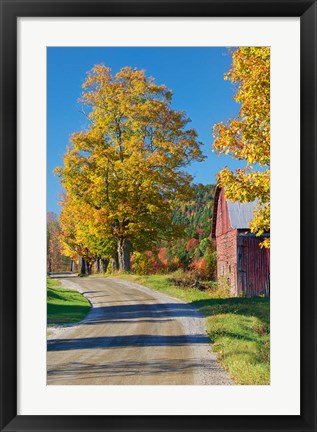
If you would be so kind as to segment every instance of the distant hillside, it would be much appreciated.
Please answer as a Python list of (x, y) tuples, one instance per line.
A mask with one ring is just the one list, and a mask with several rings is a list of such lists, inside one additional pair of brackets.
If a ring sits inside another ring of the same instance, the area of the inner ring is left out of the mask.
[(194, 194), (192, 201), (182, 205), (173, 213), (172, 220), (174, 224), (183, 224), (187, 226), (186, 235), (190, 238), (205, 238), (209, 236), (211, 232), (211, 226), (213, 210), (213, 204), (216, 185), (208, 184), (209, 185), (193, 184)]

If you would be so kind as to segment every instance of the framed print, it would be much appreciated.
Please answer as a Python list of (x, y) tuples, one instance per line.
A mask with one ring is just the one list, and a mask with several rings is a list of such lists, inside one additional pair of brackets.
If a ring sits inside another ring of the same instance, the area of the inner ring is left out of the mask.
[(89, 1), (38, 2), (1, 0), (1, 419), (1, 431), (118, 430), (316, 430), (316, 298), (315, 294), (316, 94), (316, 1), (159, 2)]

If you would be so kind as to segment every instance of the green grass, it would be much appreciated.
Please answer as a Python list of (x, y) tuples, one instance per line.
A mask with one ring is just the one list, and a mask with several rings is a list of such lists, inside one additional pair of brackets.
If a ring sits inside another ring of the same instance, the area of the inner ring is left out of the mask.
[(217, 353), (218, 359), (237, 384), (256, 385), (268, 385), (270, 381), (270, 303), (268, 298), (223, 298), (225, 294), (214, 288), (204, 292), (194, 288), (181, 288), (174, 285), (171, 280), (172, 275), (160, 275), (142, 276), (121, 274), (117, 276), (165, 293), (190, 303), (200, 311), (206, 318), (207, 331), (213, 345), (213, 350)]
[(47, 281), (47, 320), (49, 326), (69, 324), (78, 322), (84, 319), (90, 308), (90, 305), (88, 301), (83, 295), (76, 291), (60, 288), (60, 282), (56, 280), (48, 278)]

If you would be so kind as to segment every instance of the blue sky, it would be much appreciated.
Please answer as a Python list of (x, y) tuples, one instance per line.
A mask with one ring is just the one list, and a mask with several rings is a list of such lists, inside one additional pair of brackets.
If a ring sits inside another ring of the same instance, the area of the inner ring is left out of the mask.
[(157, 84), (165, 84), (173, 93), (172, 108), (184, 111), (192, 121), (189, 127), (195, 128), (198, 133), (199, 139), (203, 144), (202, 149), (207, 158), (202, 163), (194, 163), (186, 170), (194, 176), (194, 183), (215, 183), (215, 174), (226, 165), (233, 169), (238, 168), (238, 162), (227, 156), (218, 156), (212, 152), (212, 137), (211, 130), (213, 124), (237, 115), (238, 105), (233, 99), (235, 89), (231, 83), (222, 79), (231, 66), (231, 57), (227, 48), (173, 47), (152, 48), (134, 47), (95, 48), (51, 47), (47, 49), (47, 169), (47, 210), (59, 213), (58, 199), (62, 189), (52, 169), (62, 164), (63, 158), (70, 134), (86, 127), (86, 120), (79, 111), (77, 102), (82, 90), (81, 86), (85, 80), (87, 72), (96, 64), (103, 64), (112, 68), (113, 73), (118, 72), (124, 65), (146, 70), (146, 75), (155, 77)]

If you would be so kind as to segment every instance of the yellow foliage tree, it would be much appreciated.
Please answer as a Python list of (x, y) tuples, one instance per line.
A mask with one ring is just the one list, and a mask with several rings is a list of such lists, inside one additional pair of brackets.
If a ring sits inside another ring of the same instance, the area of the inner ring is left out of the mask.
[(59, 216), (59, 221), (61, 229), (60, 236), (60, 241), (64, 255), (69, 257), (73, 260), (80, 256), (81, 273), (90, 273), (91, 267), (97, 255), (91, 247), (91, 243), (87, 225), (87, 219), (85, 216), (85, 210), (84, 206), (80, 206), (76, 201), (69, 196), (64, 195), (60, 203), (63, 207)]
[[(246, 161), (246, 166), (233, 172), (226, 167), (218, 173), (217, 178), (219, 186), (224, 187), (227, 198), (233, 201), (247, 202), (258, 201), (250, 227), (251, 231), (258, 236), (270, 230), (270, 47), (242, 47), (232, 51), (232, 65), (225, 78), (238, 86), (234, 99), (240, 106), (239, 115), (235, 118), (214, 125), (213, 130), (214, 143), (213, 148), (220, 154), (229, 155), (236, 159)], [(265, 247), (270, 247), (269, 239), (265, 239), (261, 244)]]
[(47, 215), (47, 272), (55, 272), (60, 271), (61, 265), (61, 251), (59, 239), (60, 233), (60, 227), (57, 218), (56, 214), (52, 212), (48, 212)]
[[(63, 251), (65, 255), (73, 258), (74, 253), (82, 258), (82, 263), (83, 273), (90, 273), (91, 267), (93, 262), (99, 259), (106, 260), (114, 256), (115, 248), (115, 243), (109, 235), (110, 231), (105, 223), (102, 211), (98, 211), (81, 200), (76, 197), (69, 194), (65, 194), (60, 202), (62, 209), (59, 218), (61, 229), (61, 234), (60, 239), (63, 246)], [(117, 264), (113, 263), (114, 267), (117, 267)]]
[(172, 93), (163, 85), (156, 85), (153, 78), (147, 78), (144, 71), (125, 67), (113, 77), (111, 69), (99, 64), (92, 69), (83, 85), (84, 90), (81, 98), (82, 110), (89, 122), (88, 129), (72, 134), (71, 143), (64, 157), (64, 166), (56, 169), (68, 198), (80, 209), (82, 222), (84, 218), (88, 233), (96, 238), (114, 240), (120, 270), (130, 271), (130, 256), (132, 250), (144, 251), (159, 239), (169, 238), (176, 233), (171, 224), (171, 215), (175, 201), (189, 199), (191, 176), (182, 169), (192, 161), (203, 159), (195, 130), (185, 128), (189, 121), (183, 112), (177, 112), (171, 108)]

